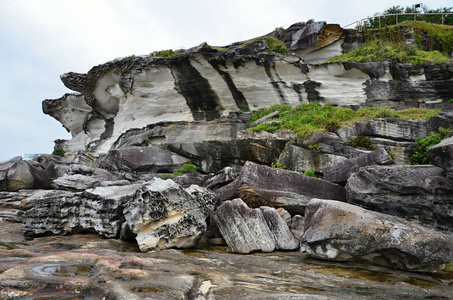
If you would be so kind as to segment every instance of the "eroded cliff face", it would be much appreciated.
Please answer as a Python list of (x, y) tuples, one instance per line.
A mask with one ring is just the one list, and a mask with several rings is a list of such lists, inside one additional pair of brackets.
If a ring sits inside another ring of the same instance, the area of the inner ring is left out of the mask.
[[(217, 122), (230, 116), (232, 112), (250, 111), (280, 103), (296, 105), (308, 101), (319, 101), (344, 106), (389, 106), (393, 108), (400, 108), (424, 106), (440, 108), (453, 96), (453, 64), (422, 66), (403, 65), (396, 62), (368, 63), (343, 62), (319, 64), (327, 59), (342, 52), (346, 40), (351, 33), (336, 25), (310, 21), (295, 24), (285, 30), (273, 32), (267, 35), (281, 39), (292, 52), (286, 56), (270, 51), (267, 43), (262, 40), (256, 40), (243, 47), (244, 42), (234, 43), (221, 49), (203, 44), (170, 58), (142, 56), (118, 59), (93, 67), (87, 74), (67, 73), (61, 76), (63, 83), (78, 94), (66, 94), (62, 98), (43, 101), (43, 111), (57, 119), (73, 136), (72, 140), (59, 143), (70, 157), (79, 151), (88, 150), (96, 154), (104, 154), (114, 147), (128, 130), (144, 128), (148, 125), (163, 122)], [(350, 41), (346, 41), (348, 47), (352, 47)]]

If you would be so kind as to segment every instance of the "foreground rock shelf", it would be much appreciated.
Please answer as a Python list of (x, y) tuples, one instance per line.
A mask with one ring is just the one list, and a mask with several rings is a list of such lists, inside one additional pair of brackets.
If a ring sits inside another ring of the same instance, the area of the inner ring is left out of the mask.
[(28, 240), (22, 236), (19, 224), (0, 221), (0, 299), (68, 299), (177, 299), (272, 299), (364, 299), (402, 298), (421, 299), (450, 299), (453, 285), (453, 273), (444, 271), (432, 274), (416, 273), (365, 264), (328, 262), (310, 258), (307, 254), (295, 251), (289, 252), (257, 253), (246, 255), (232, 254), (227, 247), (199, 247), (195, 249), (181, 250), (172, 249), (146, 253), (141, 253), (136, 245), (104, 238), (93, 234), (45, 237)]

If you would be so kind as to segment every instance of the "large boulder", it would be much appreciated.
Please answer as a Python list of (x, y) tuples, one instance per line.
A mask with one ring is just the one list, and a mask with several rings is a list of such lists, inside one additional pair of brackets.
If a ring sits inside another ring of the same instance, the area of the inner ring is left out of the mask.
[(240, 198), (250, 207), (268, 206), (275, 207), (283, 207), (292, 214), (299, 214), (303, 215), (305, 205), (313, 198), (321, 198), (345, 201), (346, 197), (345, 191), (342, 186), (323, 180), (307, 176), (297, 172), (273, 168), (251, 162), (247, 162), (242, 169), (237, 179), (231, 183), (221, 188), (216, 191), (219, 200), (223, 200)]
[(397, 217), (371, 211), (349, 204), (337, 201), (314, 199), (307, 205), (305, 217), (305, 229), (302, 239), (304, 243), (302, 249), (314, 256), (325, 259), (341, 260), (362, 259), (378, 264), (392, 267), (417, 271), (436, 271), (442, 269), (445, 264), (453, 261), (453, 237), (424, 227)]
[(288, 144), (285, 149), (281, 154), (279, 158), (279, 161), (285, 164), (286, 167), (292, 170), (303, 171), (310, 170), (308, 169), (318, 170), (327, 165), (339, 163), (347, 159), (344, 156), (327, 153), (323, 153), (315, 149), (307, 149), (290, 144)]
[(130, 183), (126, 180), (124, 180), (117, 176), (103, 169), (90, 167), (81, 165), (73, 165), (69, 167), (68, 173), (58, 178), (53, 181), (53, 187), (57, 189), (61, 189), (82, 191), (99, 186), (116, 185), (126, 185)]
[(101, 167), (128, 179), (137, 179), (141, 178), (146, 179), (151, 179), (155, 173), (171, 173), (190, 161), (186, 158), (171, 152), (161, 147), (151, 146), (145, 147), (130, 147), (110, 150), (107, 155), (102, 161), (100, 165)]
[(156, 178), (154, 180), (144, 184), (139, 183), (122, 186), (101, 186), (81, 192), (54, 190), (44, 191), (34, 194), (27, 198), (23, 220), (23, 231), (26, 236), (58, 235), (82, 232), (95, 232), (109, 238), (136, 239), (142, 251), (175, 247), (194, 247), (207, 227), (206, 219), (214, 208), (214, 200), (212, 194), (206, 189), (195, 186), (185, 189), (171, 180), (166, 181)]
[(55, 190), (42, 191), (34, 194), (26, 199), (25, 210), (22, 227), (24, 235), (29, 236), (61, 235), (82, 232), (96, 232), (109, 238), (131, 238), (123, 215), (124, 205), (132, 199), (141, 184), (134, 184), (126, 186), (119, 186), (99, 187), (82, 192)]
[(389, 165), (394, 163), (392, 159), (385, 149), (379, 149), (369, 153), (365, 153), (355, 158), (345, 160), (336, 164), (332, 164), (322, 167), (321, 170), (324, 176), (322, 179), (337, 183), (341, 183), (346, 182), (350, 175), (358, 171), (360, 167), (363, 167), (373, 165)]
[(233, 252), (245, 254), (256, 251), (271, 252), (275, 250), (293, 250), (299, 247), (299, 242), (292, 234), (287, 224), (274, 208), (263, 206), (254, 209), (249, 207), (240, 199), (235, 199), (230, 201), (226, 201), (211, 215), (211, 221), (219, 230), (226, 242)]
[(152, 250), (166, 249), (171, 247), (184, 248), (194, 247), (198, 242), (202, 235), (207, 229), (206, 219), (214, 209), (214, 198), (211, 192), (203, 188), (194, 185), (185, 189), (171, 180), (163, 180), (155, 177), (154, 179), (138, 189), (133, 198), (126, 205), (124, 209), (124, 217), (131, 231), (136, 235), (136, 239), (141, 250), (145, 252)]
[(52, 166), (45, 170), (43, 170), (31, 164), (19, 157), (16, 157), (8, 161), (0, 164), (0, 191), (17, 191), (21, 189), (31, 189), (50, 188), (52, 171), (51, 173)]
[(446, 171), (436, 166), (426, 165), (413, 166), (407, 165), (394, 165), (392, 166), (371, 166), (360, 168), (358, 172), (351, 175), (346, 185), (347, 199), (349, 203), (355, 204), (368, 209), (399, 216), (409, 220), (416, 220), (423, 223), (426, 226), (435, 227), (439, 229), (453, 231), (453, 189), (447, 185)]

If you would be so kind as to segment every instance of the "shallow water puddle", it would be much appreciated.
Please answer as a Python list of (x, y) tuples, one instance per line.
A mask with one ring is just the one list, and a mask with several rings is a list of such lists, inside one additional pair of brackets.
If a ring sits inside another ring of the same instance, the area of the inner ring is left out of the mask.
[(46, 277), (75, 277), (73, 276), (82, 277), (88, 277), (94, 274), (95, 270), (93, 266), (88, 265), (68, 264), (44, 264), (35, 267), (31, 270), (39, 276)]

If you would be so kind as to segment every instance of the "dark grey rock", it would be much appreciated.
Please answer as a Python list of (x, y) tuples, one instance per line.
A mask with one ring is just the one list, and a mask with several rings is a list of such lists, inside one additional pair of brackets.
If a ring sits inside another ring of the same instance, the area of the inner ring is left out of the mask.
[(364, 259), (373, 263), (396, 268), (407, 269), (415, 271), (437, 271), (444, 268), (445, 264), (453, 260), (453, 237), (424, 227), (397, 217), (371, 211), (346, 203), (328, 200), (314, 199), (307, 205), (305, 217), (305, 229), (302, 239), (304, 244), (301, 248), (313, 256), (325, 259), (342, 260)]
[(318, 145), (321, 149), (308, 149), (291, 144), (288, 144), (285, 148), (280, 154), (279, 161), (284, 163), (284, 164), (288, 169), (297, 171), (302, 172), (306, 171), (310, 169), (319, 170), (324, 167), (333, 164), (340, 163), (347, 159), (344, 156), (335, 154), (326, 153), (322, 152), (322, 145)]
[(443, 140), (438, 144), (428, 149), (429, 153), (429, 158), (431, 163), (444, 169), (449, 173), (453, 173), (453, 137), (450, 137)]
[(133, 147), (110, 150), (99, 166), (128, 179), (146, 179), (148, 173), (172, 173), (182, 166), (184, 164), (190, 161), (186, 158), (159, 147), (151, 146), (146, 147)]
[(50, 188), (50, 185), (52, 172), (51, 167), (47, 170), (43, 170), (32, 165), (25, 161), (20, 157), (16, 157), (0, 165), (0, 191), (17, 191), (21, 189), (31, 189)]
[(333, 182), (338, 183), (346, 182), (350, 175), (358, 171), (360, 167), (375, 165), (389, 165), (394, 163), (392, 159), (385, 149), (379, 149), (372, 152), (359, 156), (355, 158), (345, 160), (335, 164), (331, 164), (320, 168), (324, 175), (323, 179)]
[(226, 242), (233, 252), (245, 254), (256, 251), (271, 252), (277, 249), (286, 250), (293, 250), (299, 247), (299, 242), (294, 238), (285, 222), (274, 208), (264, 206), (254, 209), (250, 208), (240, 199), (233, 200), (224, 202), (211, 216), (211, 221), (220, 231)]
[(420, 222), (427, 226), (449, 231), (453, 231), (453, 189), (447, 185), (446, 171), (436, 166), (426, 165), (413, 166), (407, 165), (394, 165), (392, 166), (372, 166), (360, 168), (358, 172), (351, 175), (346, 185), (347, 198), (348, 202), (372, 210), (398, 216), (406, 219)]
[(429, 132), (429, 124), (428, 120), (406, 120), (400, 119), (382, 118), (384, 119), (367, 120), (355, 123), (339, 130), (339, 135), (343, 140), (348, 141), (358, 136), (376, 137), (387, 138), (403, 141), (414, 141), (418, 138), (425, 138)]
[(204, 187), (209, 188), (207, 189), (213, 190), (217, 189), (230, 183), (236, 179), (237, 175), (233, 168), (229, 167), (226, 167), (218, 172), (204, 183)]
[(333, 198), (337, 200), (345, 201), (346, 197), (344, 187), (327, 181), (306, 176), (297, 172), (273, 168), (251, 162), (247, 162), (242, 169), (237, 179), (230, 184), (218, 189), (216, 193), (220, 201), (230, 199), (241, 198), (248, 206), (253, 207), (265, 206), (282, 207), (292, 214), (302, 214), (306, 203), (312, 198)]

